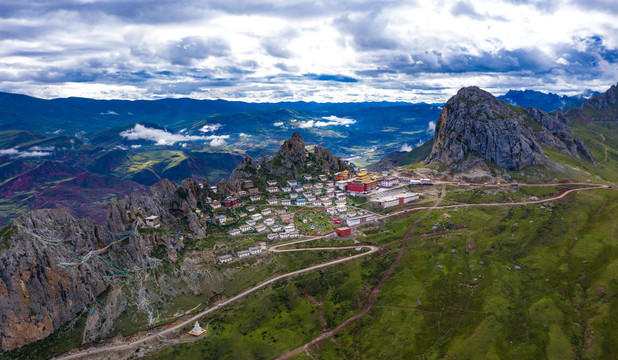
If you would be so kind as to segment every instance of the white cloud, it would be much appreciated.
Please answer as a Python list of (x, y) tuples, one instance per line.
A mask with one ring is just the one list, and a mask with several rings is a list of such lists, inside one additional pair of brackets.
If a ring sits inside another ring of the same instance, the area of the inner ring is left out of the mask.
[(239, 134), (240, 138), (245, 139), (251, 137), (251, 135), (249, 134), (243, 133), (241, 133)]
[(0, 156), (15, 156), (19, 154), (20, 153), (19, 150), (15, 149), (16, 148), (12, 148), (10, 149), (0, 149)]
[(48, 152), (53, 151), (56, 149), (55, 146), (33, 146), (28, 149), (28, 150), (33, 151), (46, 151)]
[(128, 150), (128, 147), (122, 145), (118, 145), (114, 147), (113, 150), (116, 150), (117, 149), (125, 151)]
[(404, 144), (400, 147), (399, 151), (406, 152), (408, 152), (412, 150), (413, 148), (408, 144)]
[(10, 149), (0, 149), (0, 156), (8, 156), (16, 158), (44, 157), (52, 155), (52, 153), (43, 151), (19, 151), (18, 149), (12, 148)]
[[(220, 124), (217, 123), (213, 124), (207, 124), (200, 128), (199, 131), (207, 133), (208, 132), (213, 132), (218, 130), (223, 126)], [(180, 132), (182, 133), (183, 131), (181, 130)]]
[(115, 116), (120, 115), (116, 112), (111, 110), (109, 110), (105, 112), (102, 112), (99, 114), (104, 115), (111, 115)]
[[(0, 91), (18, 92), (45, 98), (76, 96), (112, 99), (157, 99), (165, 97), (217, 98), (250, 101), (425, 101), (431, 103), (443, 102), (463, 86), (477, 85), (494, 93), (503, 93), (511, 87), (575, 94), (586, 89), (605, 90), (618, 75), (614, 53), (618, 47), (617, 5), (611, 0), (582, 1), (496, 0), (462, 1), (463, 7), (442, 1), (374, 1), (300, 2), (273, 0), (208, 1), (208, 7), (198, 0), (188, 0), (181, 6), (169, 1), (153, 4), (147, 1), (31, 1), (7, 7), (0, 24), (5, 31), (0, 42)], [(601, 40), (588, 48), (580, 46), (587, 37)], [(170, 57), (170, 43), (176, 46)], [(116, 112), (103, 110), (103, 114), (112, 115)], [(496, 70), (499, 61), (505, 64)]]
[(127, 130), (120, 133), (120, 136), (129, 140), (145, 140), (154, 141), (156, 145), (173, 145), (180, 142), (210, 141), (211, 146), (221, 146), (225, 144), (224, 140), (229, 138), (229, 135), (215, 135), (203, 136), (187, 135), (171, 133), (165, 130), (149, 128), (138, 123), (133, 129)]
[(315, 126), (315, 121), (311, 120), (307, 120), (309, 121), (303, 121), (299, 122), (298, 128), (310, 128)]
[(331, 126), (344, 126), (349, 127), (350, 124), (356, 123), (356, 120), (347, 118), (341, 118), (333, 115), (326, 117), (321, 118), (328, 121), (316, 121), (312, 120), (302, 121), (298, 122), (298, 127), (301, 128), (324, 127)]
[(284, 122), (275, 122), (273, 125), (276, 127), (280, 127), (284, 125)]
[(140, 144), (134, 144), (136, 145), (131, 145), (131, 148), (136, 149), (138, 149), (142, 147), (142, 145)]
[(434, 121), (430, 121), (428, 125), (427, 132), (430, 133), (435, 133), (436, 123)]
[(328, 120), (328, 124), (327, 125), (323, 125), (321, 126), (340, 125), (350, 125), (356, 123), (356, 120), (347, 118), (342, 118), (332, 115), (327, 117), (323, 117), (323, 119)]
[(218, 136), (220, 137), (216, 137), (210, 142), (210, 146), (217, 147), (222, 146), (226, 144), (226, 141), (223, 139), (229, 138), (229, 136)]

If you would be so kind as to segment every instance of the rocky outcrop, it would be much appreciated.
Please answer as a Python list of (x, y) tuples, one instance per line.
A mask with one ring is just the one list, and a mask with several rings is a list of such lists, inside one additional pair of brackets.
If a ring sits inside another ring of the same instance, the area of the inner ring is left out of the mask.
[(284, 176), (290, 178), (297, 179), (303, 174), (308, 162), (308, 153), (305, 147), (304, 139), (302, 137), (298, 132), (294, 132), (291, 138), (282, 144), (279, 151), (274, 154), (273, 157), (263, 164), (262, 168), (270, 174), (277, 176)]
[(316, 145), (313, 150), (316, 160), (324, 173), (330, 173), (339, 172), (345, 170), (351, 171), (349, 163), (333, 155), (331, 151), (318, 145)]
[[(180, 185), (164, 180), (152, 186), (149, 195), (131, 195), (117, 201), (110, 206), (107, 222), (103, 225), (94, 225), (90, 219), (76, 219), (63, 210), (41, 210), (29, 213), (14, 220), (0, 231), (0, 349), (5, 350), (12, 349), (46, 337), (88, 307), (109, 286), (101, 275), (110, 271), (95, 255), (88, 255), (91, 251), (105, 248), (106, 260), (124, 267), (137, 269), (155, 266), (158, 260), (151, 257), (155, 249), (165, 248), (164, 256), (173, 261), (184, 244), (181, 238), (169, 233), (169, 228), (181, 232), (186, 236), (203, 237), (205, 233), (194, 210), (207, 202), (209, 197), (218, 196), (210, 191), (210, 184), (187, 179)], [(110, 324), (102, 325), (103, 320), (90, 331), (90, 340), (110, 329), (115, 316), (119, 315), (127, 304), (126, 299), (113, 295), (108, 300), (107, 308)], [(142, 219), (152, 215), (158, 216), (162, 231), (139, 231), (128, 233), (134, 223), (143, 225)], [(66, 266), (63, 262), (79, 262), (79, 259), (86, 259), (77, 266)], [(158, 295), (150, 291), (150, 296), (156, 299)], [(125, 237), (127, 241), (117, 241)]]
[(574, 108), (570, 109), (565, 113), (565, 117), (571, 119), (578, 119), (586, 121), (618, 121), (618, 84), (616, 85), (612, 85), (606, 92), (594, 96), (584, 103), (578, 108)]
[(462, 89), (446, 103), (436, 125), (436, 131), (433, 148), (426, 162), (438, 161), (450, 165), (457, 170), (463, 170), (469, 162), (463, 161), (468, 156), (478, 156), (492, 162), (505, 169), (520, 169), (529, 165), (546, 163), (547, 159), (542, 149), (542, 145), (578, 157), (580, 152), (591, 159), (590, 154), (580, 141), (575, 138), (562, 119), (532, 108), (524, 109), (501, 102), (492, 95), (476, 87), (470, 87)]
[(332, 154), (329, 150), (319, 146), (314, 147), (313, 152), (307, 151), (304, 140), (298, 132), (294, 132), (291, 138), (283, 143), (280, 148), (271, 158), (263, 157), (257, 162), (250, 157), (246, 157), (233, 172), (230, 178), (230, 186), (236, 190), (240, 189), (244, 180), (249, 179), (258, 179), (265, 180), (272, 177), (281, 177), (295, 179), (299, 179), (304, 173), (327, 173), (336, 172), (344, 170), (352, 170), (350, 164)]
[(70, 261), (95, 249), (104, 247), (111, 242), (111, 238), (99, 227), (95, 226), (89, 219), (76, 220), (63, 210), (39, 210), (20, 217), (1, 230), (0, 243), (0, 348), (4, 350), (15, 348), (45, 337), (73, 318), (94, 300), (107, 286), (99, 274), (103, 272), (102, 263), (88, 262), (75, 269), (58, 265), (64, 261)]

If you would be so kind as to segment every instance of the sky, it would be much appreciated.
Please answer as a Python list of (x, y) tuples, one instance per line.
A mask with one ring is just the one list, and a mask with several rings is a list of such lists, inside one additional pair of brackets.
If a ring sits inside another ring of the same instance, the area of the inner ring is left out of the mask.
[(488, 1), (288, 0), (1, 0), (0, 5), (0, 91), (19, 93), (45, 98), (77, 96), (101, 99), (153, 99), (175, 97), (236, 100), (256, 102), (293, 101), (341, 102), (372, 101), (444, 102), (461, 87), (475, 85), (498, 95), (510, 89), (528, 89), (572, 95), (591, 89), (602, 92), (618, 80), (618, 0), (492, 0)]

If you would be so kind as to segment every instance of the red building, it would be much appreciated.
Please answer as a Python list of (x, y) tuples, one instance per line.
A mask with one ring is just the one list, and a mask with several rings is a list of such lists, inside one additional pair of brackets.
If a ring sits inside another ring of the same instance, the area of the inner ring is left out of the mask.
[(343, 227), (341, 228), (337, 228), (336, 231), (337, 235), (341, 237), (349, 235), (351, 235), (351, 228), (349, 227)]
[(234, 197), (228, 197), (222, 201), (223, 205), (229, 208), (230, 208), (238, 204), (238, 198)]

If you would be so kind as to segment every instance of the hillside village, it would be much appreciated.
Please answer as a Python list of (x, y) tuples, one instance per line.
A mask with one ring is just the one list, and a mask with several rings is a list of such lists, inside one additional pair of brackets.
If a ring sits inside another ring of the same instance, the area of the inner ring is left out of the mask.
[[(254, 238), (256, 245), (232, 254), (228, 253), (218, 255), (215, 260), (219, 265), (249, 256), (258, 254), (267, 249), (266, 241), (294, 239), (301, 237), (340, 237), (352, 235), (351, 228), (379, 220), (379, 214), (356, 205), (351, 199), (355, 197), (363, 198), (383, 208), (387, 208), (407, 204), (420, 198), (421, 194), (407, 190), (409, 185), (431, 185), (430, 179), (413, 179), (401, 175), (396, 169), (382, 174), (370, 172), (366, 169), (353, 166), (353, 171), (346, 170), (329, 175), (323, 174), (315, 175), (306, 173), (301, 176), (302, 181), (287, 178), (269, 179), (261, 186), (252, 180), (244, 180), (241, 189), (231, 193), (221, 201), (210, 198), (204, 208), (194, 210), (203, 226), (220, 229), (230, 238), (242, 236)], [(212, 186), (210, 191), (217, 193), (217, 186)]]

